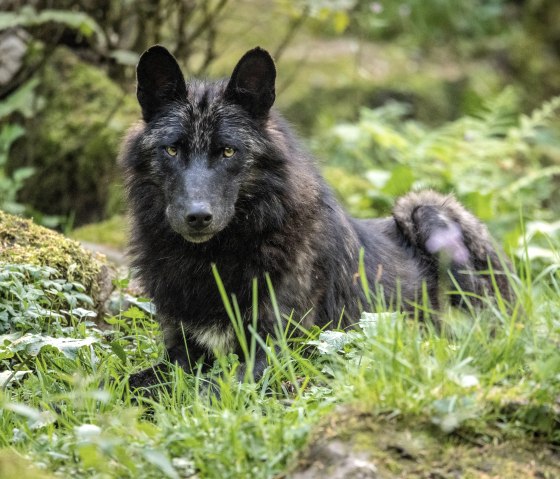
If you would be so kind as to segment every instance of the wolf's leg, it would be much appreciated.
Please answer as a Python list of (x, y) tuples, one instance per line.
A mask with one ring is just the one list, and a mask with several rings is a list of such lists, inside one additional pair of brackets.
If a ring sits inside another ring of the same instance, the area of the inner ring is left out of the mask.
[[(181, 335), (181, 341), (173, 342), (168, 339), (166, 342), (166, 350), (169, 362), (179, 364), (187, 373), (192, 373), (197, 370), (195, 366), (201, 359), (204, 361), (206, 355), (204, 350), (194, 343), (189, 342), (185, 343)], [(169, 370), (166, 363), (160, 363), (133, 374), (129, 377), (129, 384), (132, 389), (143, 388), (147, 388), (158, 385), (165, 377)], [(203, 368), (208, 365), (203, 362)]]
[[(430, 190), (408, 193), (398, 200), (393, 211), (393, 215), (402, 233), (410, 244), (417, 249), (421, 256), (429, 262), (440, 261), (442, 255), (446, 257), (452, 274), (462, 290), (482, 296), (487, 293), (493, 294), (492, 277), (488, 274), (483, 274), (491, 267), (494, 274), (494, 279), (503, 298), (510, 301), (512, 295), (508, 279), (503, 270), (510, 267), (504, 257), (500, 258), (494, 246), (493, 241), (486, 227), (451, 195), (442, 195)], [(452, 298), (452, 304), (461, 304), (461, 298), (456, 295)], [(471, 303), (479, 303), (474, 299), (470, 299)]]
[(128, 382), (130, 389), (133, 390), (141, 388), (145, 388), (149, 389), (160, 384), (168, 371), (166, 367), (162, 364), (158, 364), (130, 375)]

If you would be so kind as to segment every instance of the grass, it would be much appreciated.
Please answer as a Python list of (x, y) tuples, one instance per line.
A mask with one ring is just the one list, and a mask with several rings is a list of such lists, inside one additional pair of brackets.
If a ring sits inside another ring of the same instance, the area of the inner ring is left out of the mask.
[(85, 225), (71, 231), (69, 236), (73, 239), (80, 241), (91, 243), (104, 245), (122, 250), (125, 248), (127, 240), (127, 218), (123, 215), (116, 215), (108, 219), (99, 223)]
[[(402, 460), (388, 457), (388, 441), (405, 430), (425, 449), (418, 459), (424, 468), (435, 468), (441, 445), (447, 447), (445, 457), (461, 467), (457, 454), (472, 462), (479, 456), (474, 448), (485, 447), (503, 451), (511, 443), (517, 461), (526, 460), (522, 467), (530, 468), (531, 451), (560, 444), (560, 413), (557, 406), (560, 388), (560, 275), (554, 267), (533, 278), (529, 262), (523, 263), (523, 280), (513, 280), (522, 309), (507, 310), (489, 302), (484, 310), (468, 314), (445, 310), (437, 324), (419, 322), (399, 314), (373, 310), (363, 315), (359, 327), (352, 331), (313, 331), (307, 345), (284, 336), (270, 354), (270, 366), (260, 383), (236, 381), (239, 359), (233, 355), (218, 358), (211, 374), (220, 396), (211, 395), (204, 385), (209, 377), (190, 375), (175, 367), (165, 381), (169, 388), (159, 388), (149, 399), (129, 390), (126, 375), (154, 363), (163, 356), (158, 323), (137, 305), (111, 318), (92, 320), (87, 300), (71, 286), (68, 298), (62, 294), (38, 295), (39, 283), (29, 275), (30, 287), (11, 297), (9, 284), (22, 278), (3, 274), (3, 301), (9, 300), (13, 313), (22, 316), (11, 336), (0, 336), (0, 377), (3, 391), (0, 400), (0, 477), (33, 477), (31, 465), (42, 474), (56, 474), (63, 477), (206, 478), (277, 477), (296, 466), (310, 438), (327, 437), (334, 424), (346, 424), (335, 429), (366, 450), (395, 477), (426, 477), (419, 466), (409, 470)], [(44, 317), (38, 318), (24, 315), (27, 307), (40, 296)], [(222, 289), (223, 298), (235, 325), (239, 320), (234, 303)], [(553, 478), (560, 470), (543, 460), (541, 473)], [(247, 354), (251, 355), (256, 340), (246, 339)], [(349, 429), (348, 422), (359, 417), (359, 421)], [(52, 313), (61, 315), (48, 322)], [(100, 327), (106, 321), (111, 328)]]

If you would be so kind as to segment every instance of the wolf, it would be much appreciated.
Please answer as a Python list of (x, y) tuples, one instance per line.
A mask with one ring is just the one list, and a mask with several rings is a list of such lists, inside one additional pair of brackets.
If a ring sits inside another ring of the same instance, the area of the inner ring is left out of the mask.
[[(440, 308), (440, 285), (449, 273), (457, 289), (473, 294), (469, 304), (487, 295), (500, 294), (506, 302), (512, 298), (508, 280), (508, 262), (502, 260), (486, 227), (453, 197), (428, 190), (413, 192), (397, 200), (391, 217), (365, 220), (354, 219), (346, 213), (321, 175), (314, 161), (283, 117), (274, 109), (276, 68), (270, 53), (258, 46), (241, 57), (229, 79), (216, 81), (186, 80), (175, 58), (163, 46), (155, 45), (142, 54), (137, 67), (137, 95), (143, 119), (129, 130), (120, 155), (131, 218), (130, 256), (132, 269), (155, 304), (169, 360), (192, 372), (195, 363), (210, 365), (216, 353), (242, 352), (218, 290), (212, 268), (216, 268), (227, 293), (235, 296), (248, 335), (253, 311), (252, 282), (256, 278), (258, 295), (257, 332), (261, 337), (274, 336), (279, 319), (301, 318), (302, 327), (351, 327), (369, 300), (357, 277), (361, 254), (365, 278), (383, 305), (411, 310), (427, 298), (431, 310)], [(154, 369), (135, 374), (130, 381), (132, 386), (144, 386), (155, 383)], [(252, 373), (258, 380), (267, 366), (266, 350), (258, 349)], [(451, 302), (459, 307), (467, 304), (463, 295), (451, 295)], [(271, 298), (266, 278), (273, 286), (275, 303)]]

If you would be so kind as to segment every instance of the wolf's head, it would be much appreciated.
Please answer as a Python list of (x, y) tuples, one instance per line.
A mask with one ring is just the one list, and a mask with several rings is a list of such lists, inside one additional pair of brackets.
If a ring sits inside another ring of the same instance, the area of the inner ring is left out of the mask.
[(226, 227), (234, 216), (236, 203), (243, 185), (250, 183), (255, 173), (254, 163), (265, 150), (263, 130), (275, 97), (275, 66), (271, 57), (264, 49), (256, 48), (246, 53), (237, 64), (229, 81), (207, 82), (193, 80), (186, 83), (180, 68), (174, 57), (163, 46), (153, 46), (141, 56), (137, 69), (137, 97), (141, 107), (145, 125), (140, 144), (141, 156), (147, 164), (144, 169), (161, 192), (166, 218), (173, 230), (195, 244), (207, 241)]

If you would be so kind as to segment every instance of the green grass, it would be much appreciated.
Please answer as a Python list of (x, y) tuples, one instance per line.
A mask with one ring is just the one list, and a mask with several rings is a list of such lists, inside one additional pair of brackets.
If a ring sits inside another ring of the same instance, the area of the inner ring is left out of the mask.
[[(275, 477), (293, 466), (311, 436), (344, 407), (348, 414), (366, 413), (372, 424), (409, 424), (431, 438), (432, 448), (442, 443), (457, 448), (457, 438), (487, 445), (519, 440), (527, 451), (533, 441), (556, 445), (560, 440), (560, 416), (557, 403), (560, 386), (560, 274), (553, 267), (533, 279), (529, 263), (525, 263), (523, 281), (512, 279), (521, 307), (509, 311), (490, 301), (484, 310), (468, 314), (445, 310), (437, 323), (423, 323), (398, 313), (375, 311), (364, 315), (359, 327), (352, 331), (312, 331), (312, 341), (306, 345), (282, 336), (275, 351), (270, 353), (270, 366), (260, 383), (235, 380), (240, 361), (233, 355), (217, 359), (212, 375), (219, 398), (208, 392), (206, 376), (192, 376), (176, 368), (150, 399), (128, 390), (127, 375), (156, 362), (163, 354), (157, 322), (138, 306), (106, 319), (111, 328), (100, 328), (87, 313), (88, 304), (82, 296), (63, 295), (40, 296), (46, 314), (53, 309), (63, 316), (52, 322), (24, 315), (42, 285), (30, 275), (30, 286), (14, 297), (9, 286), (21, 277), (3, 276), (3, 301), (9, 300), (14, 313), (22, 316), (11, 336), (0, 337), (0, 378), (7, 382), (0, 397), (0, 448), (0, 477), (13, 477), (15, 466), (24, 478), (30, 462), (37, 468), (66, 477), (180, 478), (196, 474), (200, 478)], [(235, 302), (221, 289), (234, 325), (239, 325)], [(254, 350), (255, 338), (246, 338), (247, 355)], [(26, 371), (8, 379), (7, 371)], [(77, 342), (62, 343), (56, 338), (68, 338)], [(12, 459), (22, 455), (27, 461)]]
[(76, 240), (113, 247), (113, 248), (124, 249), (127, 241), (127, 218), (123, 215), (116, 215), (106, 220), (98, 223), (82, 226), (70, 232), (69, 236)]

